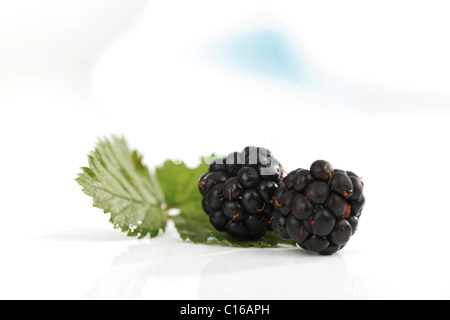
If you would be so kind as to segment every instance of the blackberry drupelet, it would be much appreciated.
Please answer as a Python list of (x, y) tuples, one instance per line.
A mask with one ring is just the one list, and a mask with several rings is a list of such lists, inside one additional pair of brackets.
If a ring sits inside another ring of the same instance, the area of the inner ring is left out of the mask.
[(256, 147), (247, 147), (241, 152), (234, 152), (225, 157), (213, 160), (209, 167), (209, 171), (201, 176), (198, 183), (199, 190), (203, 196), (202, 206), (204, 210), (209, 216), (211, 224), (219, 231), (224, 231), (233, 236), (244, 239), (258, 239), (264, 235), (269, 226), (269, 218), (273, 213), (273, 195), (280, 185), (283, 177), (283, 171), (280, 164), (268, 149)]
[(270, 224), (273, 231), (283, 239), (294, 239), (300, 247), (324, 255), (331, 255), (342, 249), (356, 231), (365, 201), (363, 191), (364, 185), (361, 179), (353, 172), (336, 169), (328, 162), (323, 160), (318, 160), (311, 165), (310, 170), (298, 169), (291, 172), (284, 178), (279, 187), (275, 192), (273, 197), (274, 209), (270, 219)]

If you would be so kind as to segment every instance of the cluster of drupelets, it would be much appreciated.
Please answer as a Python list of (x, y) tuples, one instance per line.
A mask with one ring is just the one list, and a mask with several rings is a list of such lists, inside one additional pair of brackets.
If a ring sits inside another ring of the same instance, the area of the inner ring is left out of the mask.
[(365, 199), (363, 192), (364, 185), (360, 177), (353, 172), (336, 169), (328, 162), (323, 160), (316, 161), (307, 169), (297, 169), (287, 174), (279, 162), (267, 148), (247, 147), (241, 152), (234, 152), (223, 158), (217, 158), (210, 164), (208, 172), (201, 176), (198, 183), (199, 189), (203, 197), (202, 203), (204, 211), (208, 214), (211, 224), (219, 231), (224, 231), (233, 237), (250, 240), (258, 240), (268, 231), (274, 232), (283, 239), (294, 239), (301, 248), (324, 255), (330, 255), (342, 249), (357, 230)]

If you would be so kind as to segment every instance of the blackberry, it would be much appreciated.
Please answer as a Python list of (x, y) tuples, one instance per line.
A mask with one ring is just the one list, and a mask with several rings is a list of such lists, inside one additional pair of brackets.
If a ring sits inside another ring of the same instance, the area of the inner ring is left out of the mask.
[(336, 169), (328, 162), (323, 160), (313, 162), (309, 170), (303, 169), (298, 169), (291, 172), (284, 178), (273, 197), (274, 209), (270, 218), (270, 223), (272, 230), (285, 240), (294, 239), (300, 247), (324, 255), (331, 255), (342, 249), (348, 242), (357, 229), (359, 221), (365, 202), (365, 197), (363, 193), (364, 185), (361, 179), (353, 172)]
[(198, 184), (199, 190), (203, 197), (202, 205), (204, 210), (209, 216), (210, 221), (216, 230), (224, 231), (233, 236), (245, 239), (257, 239), (264, 235), (269, 228), (269, 218), (273, 213), (273, 195), (280, 185), (283, 178), (283, 171), (280, 164), (268, 149), (256, 147), (247, 147), (241, 152), (234, 152), (222, 158), (218, 158), (212, 161), (207, 172), (200, 177)]

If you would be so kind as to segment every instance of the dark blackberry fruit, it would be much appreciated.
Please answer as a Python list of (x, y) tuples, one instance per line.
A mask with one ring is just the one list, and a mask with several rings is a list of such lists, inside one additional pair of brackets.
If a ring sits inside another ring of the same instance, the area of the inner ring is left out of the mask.
[(250, 167), (243, 167), (238, 171), (237, 175), (238, 179), (245, 188), (252, 188), (256, 187), (259, 183), (261, 179), (260, 178), (259, 173), (256, 168)]
[(223, 183), (227, 180), (228, 176), (223, 172), (208, 172), (200, 177), (199, 182), (199, 188), (202, 195), (206, 195), (214, 186), (218, 184)]
[(304, 193), (305, 197), (312, 201), (313, 203), (318, 204), (324, 204), (328, 198), (328, 197), (330, 193), (330, 188), (325, 182), (319, 181), (312, 181), (305, 189)]
[(275, 191), (277, 190), (278, 186), (277, 182), (268, 180), (263, 180), (258, 184), (257, 189), (258, 193), (266, 203), (272, 203), (272, 198)]
[(328, 182), (331, 175), (333, 174), (334, 170), (333, 166), (328, 162), (324, 160), (317, 160), (311, 165), (310, 169), (311, 173), (315, 179), (321, 181)]
[(354, 172), (335, 169), (328, 161), (318, 160), (311, 165), (310, 170), (302, 169), (294, 170), (285, 177), (278, 188), (273, 194), (274, 209), (270, 217), (270, 228), (284, 240), (294, 239), (300, 247), (322, 255), (331, 255), (342, 249), (348, 242), (357, 229), (365, 202), (365, 197), (363, 193), (364, 185), (361, 179)]
[(238, 200), (242, 195), (244, 188), (238, 178), (234, 177), (225, 180), (222, 187), (222, 194), (226, 199), (230, 201), (234, 200)]
[(245, 239), (257, 239), (264, 235), (266, 230), (270, 230), (269, 221), (273, 212), (273, 197), (283, 178), (283, 171), (279, 162), (268, 149), (256, 147), (247, 147), (241, 152), (234, 152), (222, 158), (218, 158), (212, 161), (207, 172), (200, 177), (198, 184), (199, 190), (203, 197), (202, 205), (204, 210), (209, 216), (211, 224), (219, 231), (224, 231), (233, 236)]

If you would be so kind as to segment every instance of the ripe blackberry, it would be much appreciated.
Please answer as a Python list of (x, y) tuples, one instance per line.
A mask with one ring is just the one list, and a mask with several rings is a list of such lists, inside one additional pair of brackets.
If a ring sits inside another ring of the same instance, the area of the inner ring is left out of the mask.
[(299, 246), (322, 255), (331, 255), (342, 249), (356, 231), (365, 201), (363, 191), (364, 185), (361, 179), (353, 172), (336, 169), (328, 162), (323, 160), (318, 160), (311, 165), (310, 170), (298, 169), (291, 172), (283, 180), (280, 187), (274, 193), (273, 201), (274, 205), (274, 210), (270, 218), (271, 229), (283, 239), (294, 239)]
[(211, 224), (219, 231), (225, 231), (229, 234), (243, 239), (257, 239), (264, 235), (269, 226), (269, 218), (273, 211), (272, 199), (274, 193), (278, 188), (283, 177), (283, 173), (280, 163), (275, 159), (270, 151), (264, 148), (254, 147), (247, 147), (241, 152), (233, 152), (223, 158), (219, 158), (212, 161), (207, 172), (200, 177), (198, 184), (199, 190), (203, 196), (202, 206), (204, 210), (209, 216)]

